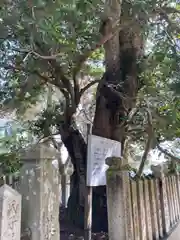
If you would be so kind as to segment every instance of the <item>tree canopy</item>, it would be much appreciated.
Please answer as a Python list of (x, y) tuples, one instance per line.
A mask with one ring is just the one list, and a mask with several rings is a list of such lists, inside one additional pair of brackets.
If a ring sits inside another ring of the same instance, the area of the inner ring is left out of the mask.
[[(76, 112), (82, 96), (89, 97), (87, 90), (100, 81), (104, 71), (104, 50), (103, 45), (110, 39), (116, 31), (123, 28), (140, 27), (142, 36), (144, 40), (144, 55), (138, 60), (139, 74), (139, 88), (136, 107), (132, 119), (124, 119), (128, 124), (127, 136), (130, 136), (132, 140), (138, 140), (142, 141), (147, 134), (147, 126), (150, 122), (159, 141), (170, 140), (180, 137), (180, 100), (179, 91), (180, 81), (179, 77), (180, 49), (179, 41), (180, 29), (178, 24), (180, 11), (180, 5), (174, 1), (159, 0), (137, 1), (125, 0), (122, 4), (121, 19), (113, 23), (112, 31), (105, 34), (101, 33), (101, 24), (104, 19), (104, 2), (100, 0), (92, 1), (71, 0), (61, 1), (30, 1), (17, 0), (13, 1), (4, 1), (0, 8), (0, 29), (1, 33), (0, 40), (0, 65), (1, 83), (0, 96), (2, 111), (9, 111), (16, 110), (17, 116), (23, 116), (27, 109), (39, 103), (43, 103), (39, 112), (28, 127), (41, 138), (62, 133), (62, 125), (67, 124), (76, 126)], [(47, 105), (43, 99), (47, 99), (49, 88), (52, 94), (51, 104)], [(95, 98), (95, 90), (93, 92)]]
[(27, 128), (19, 123), (15, 121), (11, 121), (8, 119), (2, 123), (0, 122), (1, 123), (0, 130), (0, 175), (9, 174), (15, 172), (17, 172), (21, 166), (21, 163), (20, 154), (18, 154), (20, 150), (27, 147), (33, 140), (33, 136), (29, 133), (27, 132)]

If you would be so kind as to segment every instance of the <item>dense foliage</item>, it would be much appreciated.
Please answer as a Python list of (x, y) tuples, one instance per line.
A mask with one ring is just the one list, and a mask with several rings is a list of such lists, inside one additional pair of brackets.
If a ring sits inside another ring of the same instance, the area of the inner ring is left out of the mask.
[(18, 123), (14, 121), (8, 121), (7, 119), (7, 122), (1, 125), (0, 130), (0, 175), (13, 173), (18, 171), (21, 165), (21, 161), (19, 152), (21, 151), (19, 150), (26, 148), (33, 141), (33, 137), (27, 131), (25, 126), (21, 126), (20, 123)]
[[(22, 117), (27, 110), (35, 105), (41, 105), (39, 111), (30, 123), (29, 128), (40, 138), (50, 136), (56, 133), (61, 134), (64, 124), (76, 125), (75, 113), (83, 95), (87, 94), (86, 90), (102, 77), (104, 52), (99, 31), (104, 9), (104, 1), (83, 1), (79, 0), (53, 1), (32, 1), (16, 0), (14, 1), (4, 1), (0, 8), (0, 66), (1, 82), (0, 97), (2, 108), (4, 112), (15, 110), (18, 117)], [(147, 136), (146, 128), (148, 124), (147, 108), (151, 115), (153, 128), (156, 136), (159, 140), (170, 140), (180, 137), (180, 103), (179, 88), (180, 84), (179, 73), (180, 54), (179, 39), (180, 30), (178, 24), (180, 5), (172, 1), (160, 1), (156, 0), (140, 1), (131, 1), (125, 0), (123, 4), (123, 17), (130, 13), (133, 18), (136, 14), (142, 28), (142, 33), (145, 40), (145, 57), (139, 60), (140, 73), (139, 78), (141, 85), (137, 99), (137, 111), (131, 122), (128, 122), (129, 126), (127, 135), (133, 140), (143, 142)], [(53, 97), (50, 104), (46, 104), (49, 88)]]

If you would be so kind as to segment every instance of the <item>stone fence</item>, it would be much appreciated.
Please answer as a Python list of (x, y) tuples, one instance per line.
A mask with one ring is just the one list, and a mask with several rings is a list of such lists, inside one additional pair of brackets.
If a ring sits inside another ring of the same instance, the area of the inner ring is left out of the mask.
[[(67, 173), (68, 174), (61, 175), (59, 181), (59, 202), (60, 206), (61, 206), (66, 208), (67, 206), (68, 201), (70, 194), (71, 189), (71, 185), (70, 180), (71, 174)], [(20, 173), (18, 172), (16, 173), (14, 173), (2, 176), (1, 178), (0, 176), (0, 186), (6, 184), (10, 186), (14, 189), (18, 191), (19, 191), (20, 183), (20, 178), (21, 180)]]
[[(60, 240), (59, 221), (59, 170), (52, 165), (52, 160), (54, 156), (54, 153), (50, 153), (41, 147), (34, 146), (34, 147), (28, 150), (22, 155), (23, 165), (18, 176), (9, 176), (1, 181), (0, 194), (0, 239), (3, 240)], [(2, 185), (4, 180), (7, 184)]]
[(149, 179), (146, 178), (133, 180), (129, 175), (128, 171), (122, 169), (117, 163), (111, 163), (107, 175), (107, 190), (108, 212), (109, 236), (109, 240), (156, 240), (163, 239), (176, 225), (180, 219), (180, 175), (173, 175), (165, 176), (162, 168), (158, 166), (158, 167), (154, 169), (153, 178)]

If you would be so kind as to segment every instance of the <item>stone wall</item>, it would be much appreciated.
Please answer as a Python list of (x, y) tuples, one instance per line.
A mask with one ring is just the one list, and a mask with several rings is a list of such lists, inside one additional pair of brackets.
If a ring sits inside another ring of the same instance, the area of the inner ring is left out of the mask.
[(58, 169), (54, 167), (52, 163), (53, 153), (49, 153), (46, 149), (35, 147), (37, 148), (32, 148), (23, 155), (22, 156), (24, 163), (21, 169), (20, 174), (20, 183), (19, 190), (22, 196), (22, 232), (23, 234), (27, 232), (31, 235), (31, 240), (59, 240), (59, 188), (59, 173)]
[(107, 187), (108, 209), (109, 235), (109, 240), (137, 240), (141, 239), (146, 240), (160, 239), (167, 235), (172, 228), (180, 221), (180, 192), (179, 188), (180, 184), (180, 175), (165, 175), (166, 170), (159, 166), (154, 169), (154, 177), (150, 179), (144, 178), (140, 178), (132, 179), (129, 175), (128, 171), (120, 164), (120, 159), (110, 163), (110, 167), (107, 173)]

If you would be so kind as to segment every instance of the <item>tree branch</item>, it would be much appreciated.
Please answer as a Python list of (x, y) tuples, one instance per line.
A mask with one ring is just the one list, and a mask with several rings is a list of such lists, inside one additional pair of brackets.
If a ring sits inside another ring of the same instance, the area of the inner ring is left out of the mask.
[(40, 58), (46, 60), (56, 60), (57, 57), (61, 55), (63, 54), (61, 53), (59, 53), (48, 56), (43, 56), (39, 54), (36, 52), (32, 51), (31, 53)]
[(21, 65), (18, 66), (12, 65), (1, 64), (0, 67), (1, 67), (7, 70), (14, 70), (21, 71), (26, 73), (30, 73), (31, 74), (36, 75), (41, 78), (44, 82), (45, 83), (50, 83), (54, 84), (53, 83), (51, 78), (40, 73), (36, 70), (31, 70), (26, 68)]
[(180, 158), (175, 156), (169, 152), (168, 151), (167, 149), (163, 149), (160, 145), (160, 144), (157, 139), (157, 146), (158, 150), (162, 152), (164, 154), (171, 158), (173, 160), (179, 163), (180, 163)]
[(174, 14), (175, 13), (180, 14), (180, 10), (177, 9), (172, 7), (163, 7), (160, 9), (164, 11), (168, 14)]
[[(53, 82), (52, 79), (40, 73), (36, 70), (30, 70), (20, 65), (21, 66), (9, 65), (4, 65), (4, 64), (0, 66), (0, 67), (4, 67), (2, 68), (9, 70), (20, 71), (32, 74), (34, 74), (42, 79), (42, 84), (51, 84), (59, 88), (59, 89), (62, 93), (63, 94), (66, 101), (66, 111), (65, 115), (67, 120), (70, 119), (76, 108), (75, 106), (70, 107), (71, 103), (71, 101), (70, 97), (72, 90), (73, 92), (72, 86), (68, 86), (68, 83), (69, 79), (66, 79), (66, 77), (60, 74), (60, 70), (58, 67), (58, 72), (61, 77), (62, 77), (63, 81), (61, 82), (54, 78)], [(28, 81), (24, 82), (26, 83), (21, 84), (21, 89), (18, 95), (22, 99), (25, 94), (27, 89), (31, 83)], [(70, 92), (66, 89), (70, 89)], [(66, 87), (63, 86), (66, 84)], [(70, 85), (70, 82), (69, 83)], [(72, 101), (73, 103), (73, 100)]]
[[(71, 96), (75, 95), (73, 93), (73, 88), (71, 84), (69, 79), (66, 77), (64, 72), (61, 66), (54, 63), (57, 63), (52, 60), (56, 60), (57, 57), (60, 56), (60, 53), (53, 55), (49, 56), (45, 56), (38, 53), (30, 49), (22, 49), (14, 48), (11, 50), (24, 53), (28, 53), (27, 54), (25, 58), (27, 58), (27, 56), (34, 55), (39, 58), (44, 60), (48, 60), (51, 65), (55, 68), (55, 72), (59, 74), (58, 75), (62, 82), (64, 86), (68, 91), (71, 95)], [(59, 79), (55, 78), (57, 79), (53, 82), (56, 84), (53, 84), (59, 88), (62, 87), (59, 83)]]
[[(61, 66), (57, 65), (57, 63), (53, 60), (51, 60), (50, 63), (54, 68), (56, 70), (54, 71), (55, 75), (54, 77), (57, 84), (59, 83), (59, 87), (64, 88), (67, 90), (70, 95), (72, 99), (72, 103), (74, 100), (74, 90), (69, 78), (66, 77), (63, 70)], [(60, 79), (61, 81), (62, 84), (60, 84)]]
[[(76, 108), (78, 104), (75, 100), (75, 89), (73, 89), (73, 87), (69, 78), (67, 77), (66, 76), (61, 65), (57, 63), (56, 59), (54, 58), (46, 58), (46, 55), (44, 59), (44, 55), (36, 54), (39, 58), (48, 60), (48, 62), (52, 68), (52, 75), (54, 79), (54, 81), (56, 85), (63, 94), (65, 98), (66, 102), (66, 110), (65, 114), (66, 118), (66, 122), (68, 122), (71, 118), (76, 109)], [(37, 41), (35, 43), (37, 47), (43, 54), (47, 52), (48, 52), (48, 50), (43, 48), (42, 44)]]
[(128, 117), (127, 124), (130, 124), (132, 121), (135, 115), (138, 113), (139, 109), (139, 105), (138, 105), (135, 107), (129, 112)]
[(103, 36), (102, 37), (98, 43), (93, 47), (89, 50), (88, 50), (78, 57), (76, 61), (78, 63), (74, 69), (73, 72), (73, 76), (76, 76), (77, 74), (80, 70), (85, 61), (89, 58), (91, 54), (102, 46), (108, 41), (112, 39), (115, 35), (115, 34), (129, 25), (131, 25), (132, 22), (127, 22), (129, 23), (121, 24), (119, 27), (119, 18), (114, 24), (113, 22), (112, 31), (107, 33)]
[(74, 88), (74, 96), (76, 105), (80, 104), (79, 103), (80, 95), (80, 89), (79, 82), (76, 76), (73, 76)]
[(80, 98), (84, 93), (86, 91), (92, 86), (100, 82), (100, 80), (95, 80), (89, 83), (83, 88), (80, 90)]
[(32, 54), (33, 55), (34, 55), (39, 58), (46, 60), (57, 60), (55, 59), (63, 54), (61, 53), (59, 53), (47, 56), (42, 55), (36, 52), (31, 49), (22, 49), (14, 48), (11, 50), (23, 53), (27, 53), (28, 56)]
[(144, 167), (148, 154), (151, 148), (153, 137), (153, 131), (154, 133), (152, 122), (152, 117), (149, 109), (147, 109), (147, 115), (148, 125), (146, 131), (148, 135), (148, 139), (146, 145), (141, 161), (139, 168), (137, 172), (137, 177), (141, 177)]

